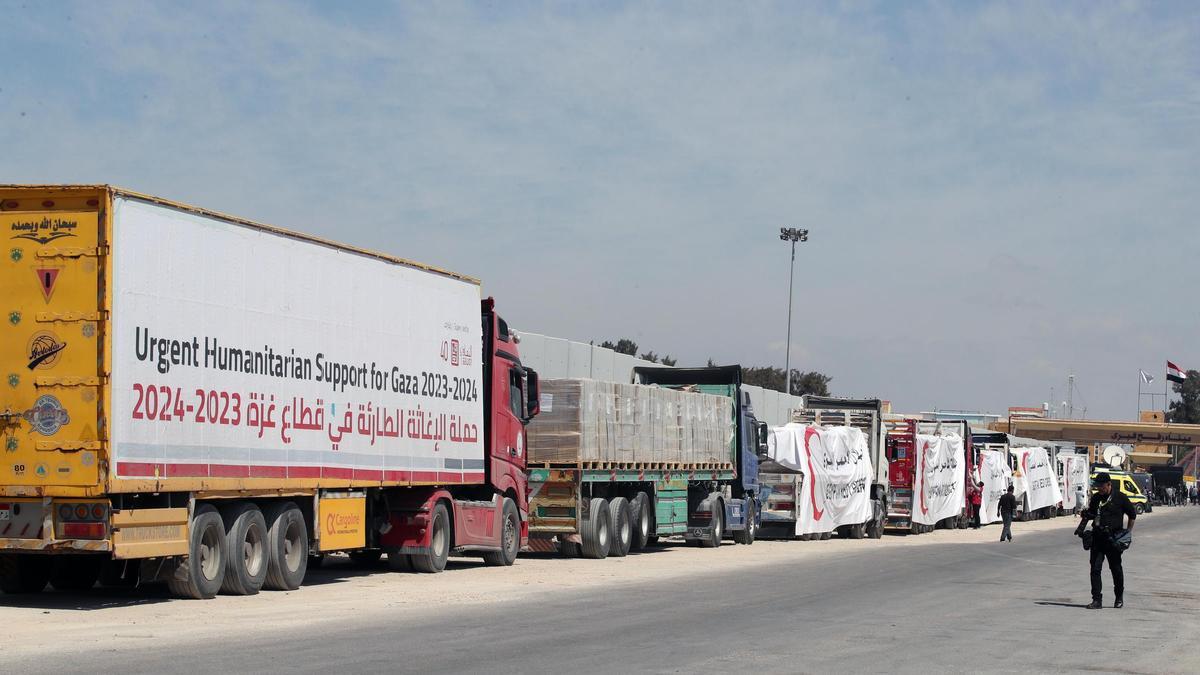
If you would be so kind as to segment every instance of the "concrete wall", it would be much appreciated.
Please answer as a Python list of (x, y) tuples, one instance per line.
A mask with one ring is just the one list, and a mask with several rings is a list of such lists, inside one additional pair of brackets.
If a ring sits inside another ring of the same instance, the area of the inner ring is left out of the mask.
[[(657, 366), (661, 365), (593, 345), (532, 333), (520, 332), (520, 352), (523, 363), (538, 372), (541, 378), (584, 378), (610, 382), (628, 383), (632, 381), (633, 368), (640, 366)], [(772, 426), (779, 426), (789, 422), (791, 410), (800, 407), (800, 398), (749, 385), (743, 388), (748, 392), (757, 417)]]

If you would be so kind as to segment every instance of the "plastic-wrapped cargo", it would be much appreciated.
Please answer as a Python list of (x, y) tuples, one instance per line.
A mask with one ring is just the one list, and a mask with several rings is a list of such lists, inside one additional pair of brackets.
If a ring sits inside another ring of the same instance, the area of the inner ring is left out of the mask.
[(722, 396), (680, 391), (655, 386), (609, 383), (585, 379), (546, 379), (541, 381), (542, 410), (528, 427), (528, 460), (532, 463), (575, 463), (579, 462), (701, 464), (732, 464), (734, 428), (732, 399)]

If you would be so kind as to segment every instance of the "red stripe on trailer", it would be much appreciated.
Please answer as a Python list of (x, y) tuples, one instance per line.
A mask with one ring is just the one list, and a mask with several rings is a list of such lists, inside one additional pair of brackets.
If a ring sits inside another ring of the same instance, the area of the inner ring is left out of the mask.
[(164, 464), (165, 471), (164, 473), (166, 477), (209, 477), (209, 465), (205, 464)]
[(392, 470), (388, 470), (384, 472), (384, 480), (390, 482), (406, 482), (410, 480), (410, 472), (406, 471)]
[(360, 480), (383, 481), (383, 472), (382, 470), (374, 469), (353, 469), (353, 480)]
[(291, 478), (321, 478), (321, 467), (297, 466), (287, 467), (287, 475)]
[(163, 465), (159, 464), (142, 462), (118, 462), (117, 467), (117, 472), (119, 476), (140, 477), (152, 477), (163, 474)]
[(335, 478), (348, 480), (352, 480), (353, 476), (353, 469), (337, 467), (322, 467), (321, 474), (323, 478)]
[(249, 466), (249, 477), (256, 477), (279, 478), (286, 478), (290, 475), (288, 467), (282, 466)]
[(219, 478), (245, 478), (250, 476), (250, 467), (246, 465), (213, 464), (209, 466), (209, 473), (210, 477)]
[(437, 471), (414, 471), (412, 474), (411, 480), (415, 482), (437, 482)]

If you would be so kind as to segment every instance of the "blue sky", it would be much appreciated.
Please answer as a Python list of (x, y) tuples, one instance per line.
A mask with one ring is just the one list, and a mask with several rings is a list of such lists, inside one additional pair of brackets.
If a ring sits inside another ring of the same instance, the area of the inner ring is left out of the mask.
[(806, 226), (813, 234), (798, 254), (793, 363), (832, 374), (836, 393), (890, 397), (902, 411), (946, 407), (995, 410), (1043, 402), (1073, 369), (1091, 417), (1131, 417), (1139, 367), (1161, 376), (1163, 359), (1200, 368), (1196, 226), (1200, 140), (1200, 6), (1192, 3), (432, 3), (42, 3), (0, 2), (6, 20), (0, 31), (0, 180), (7, 182), (109, 182), (440, 265), (480, 277), (518, 328), (582, 340), (626, 336), (683, 362), (783, 363), (788, 255), (776, 228)]

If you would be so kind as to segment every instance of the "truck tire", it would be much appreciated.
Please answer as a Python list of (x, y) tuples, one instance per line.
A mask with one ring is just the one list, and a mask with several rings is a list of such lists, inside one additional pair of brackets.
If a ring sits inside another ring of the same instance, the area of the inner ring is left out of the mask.
[(734, 542), (738, 544), (751, 545), (755, 542), (757, 527), (755, 520), (756, 514), (753, 502), (747, 502), (746, 511), (746, 520), (744, 529), (734, 532), (733, 535)]
[(26, 554), (13, 554), (0, 554), (0, 590), (7, 594), (33, 594), (42, 592), (46, 586), (50, 578), (52, 570), (52, 559), (48, 556), (38, 556)]
[(862, 523), (849, 526), (847, 532), (849, 538), (854, 539), (862, 539), (865, 533), (866, 525)]
[(222, 514), (226, 529), (226, 571), (221, 592), (232, 595), (256, 595), (264, 584), (267, 575), (269, 558), (267, 541), (268, 537), (266, 521), (259, 507), (252, 502), (237, 502), (223, 507)]
[(178, 597), (194, 599), (211, 599), (221, 589), (226, 571), (226, 540), (224, 524), (217, 509), (209, 504), (196, 505), (190, 527), (189, 552), (169, 577), (167, 582), (171, 593)]
[(713, 511), (709, 537), (701, 541), (701, 546), (708, 548), (716, 548), (720, 546), (724, 537), (724, 510), (723, 503), (719, 500), (715, 502)]
[(582, 524), (581, 531), (582, 544), (581, 548), (583, 557), (591, 559), (603, 559), (608, 556), (610, 545), (610, 515), (608, 502), (602, 498), (592, 498), (589, 504), (590, 506), (586, 519)]
[(95, 555), (69, 555), (56, 557), (52, 561), (49, 583), (55, 589), (61, 591), (84, 591), (92, 589), (96, 584), (107, 558)]
[(413, 568), (410, 556), (406, 554), (400, 553), (398, 549), (392, 549), (387, 552), (387, 563), (390, 570), (397, 572), (412, 572)]
[(868, 527), (867, 534), (870, 539), (881, 539), (884, 531), (884, 524), (879, 520), (872, 520)]
[(630, 504), (630, 509), (633, 526), (631, 545), (631, 551), (640, 551), (645, 549), (654, 533), (654, 528), (651, 518), (652, 504), (647, 493), (639, 492)]
[(822, 540), (830, 540), (832, 537), (832, 532), (823, 532), (820, 536), (821, 541)]
[(353, 551), (348, 554), (350, 559), (355, 565), (362, 566), (375, 566), (380, 560), (384, 551), (378, 549), (365, 549), (361, 550)]
[(284, 502), (271, 505), (268, 509), (265, 519), (268, 525), (267, 548), (269, 557), (266, 580), (263, 587), (272, 590), (295, 590), (301, 585), (309, 564), (309, 549), (308, 530), (302, 511), (292, 502)]
[(505, 497), (503, 501), (500, 540), (501, 548), (497, 551), (488, 551), (483, 554), (484, 563), (491, 566), (511, 566), (517, 558), (520, 548), (520, 518), (516, 504), (511, 498)]
[(426, 573), (438, 573), (444, 570), (448, 561), (451, 545), (450, 519), (449, 514), (444, 503), (438, 501), (432, 512), (430, 522), (431, 534), (429, 552), (417, 554), (410, 554), (409, 558), (415, 571)]
[(581, 545), (577, 543), (569, 541), (561, 541), (559, 544), (559, 554), (566, 558), (580, 558), (582, 555)]
[(610, 538), (609, 557), (625, 557), (628, 553), (632, 544), (633, 532), (633, 526), (630, 511), (630, 505), (627, 499), (623, 497), (617, 497), (609, 502), (609, 512), (610, 524), (609, 528)]

